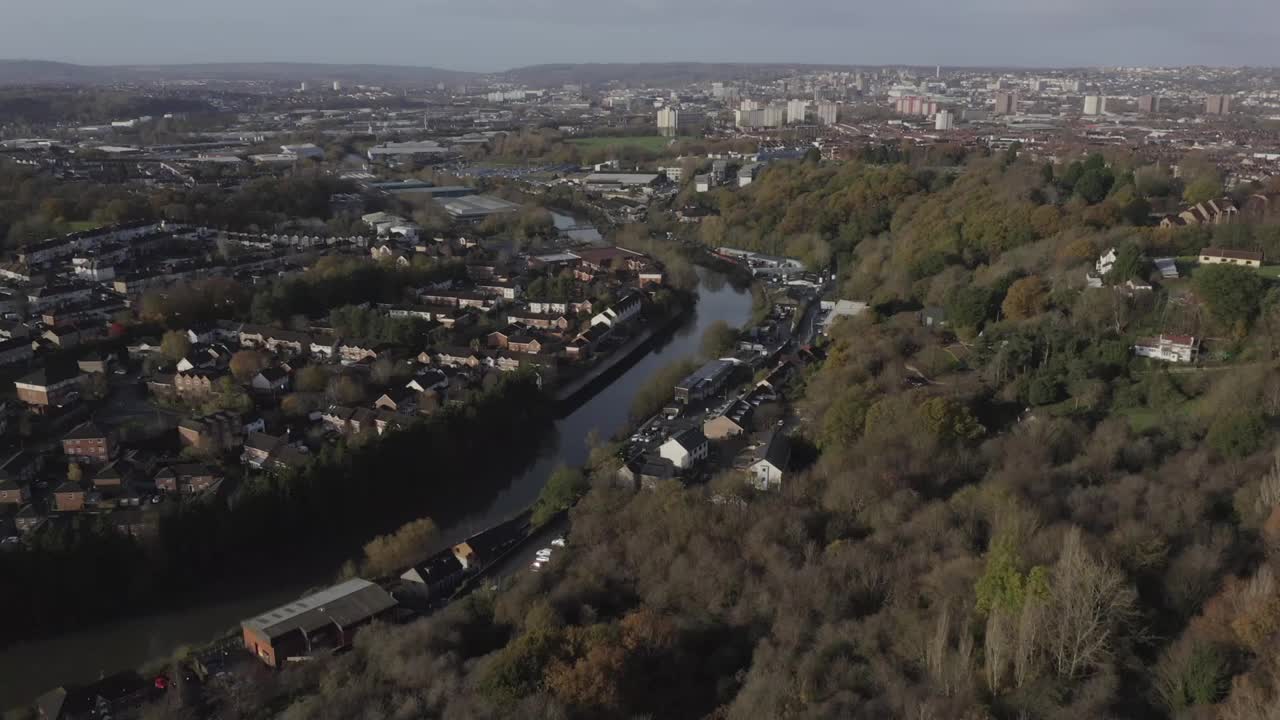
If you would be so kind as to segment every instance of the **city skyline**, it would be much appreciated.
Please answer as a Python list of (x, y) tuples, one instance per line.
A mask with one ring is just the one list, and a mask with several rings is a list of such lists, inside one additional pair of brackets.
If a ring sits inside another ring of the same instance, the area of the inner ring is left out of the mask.
[(573, 62), (714, 62), (1043, 67), (1276, 65), (1273, 49), (1280, 37), (1280, 5), (1256, 0), (1232, 0), (1217, 17), (1242, 18), (1234, 25), (1206, 27), (1200, 11), (1184, 0), (1154, 5), (1147, 0), (1074, 2), (1069, 6), (988, 0), (957, 6), (934, 0), (910, 0), (890, 6), (855, 7), (822, 0), (806, 0), (785, 4), (720, 0), (678, 4), (670, 0), (633, 0), (608, 5), (580, 2), (483, 0), (460, 7), (400, 0), (375, 0), (356, 6), (324, 0), (306, 3), (290, 0), (268, 4), (232, 0), (213, 6), (182, 6), (151, 0), (137, 0), (128, 14), (85, 0), (69, 0), (55, 5), (27, 3), (11, 9), (0, 35), (5, 58), (59, 61), (94, 65), (235, 62), (316, 62), (429, 66), (461, 71), (494, 72), (525, 65)]

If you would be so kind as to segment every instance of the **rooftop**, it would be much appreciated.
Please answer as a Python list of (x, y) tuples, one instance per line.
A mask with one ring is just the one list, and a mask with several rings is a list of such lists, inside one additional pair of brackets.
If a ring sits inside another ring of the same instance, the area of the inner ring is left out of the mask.
[(273, 639), (296, 630), (309, 632), (331, 623), (347, 627), (369, 619), (395, 606), (396, 602), (385, 590), (370, 581), (359, 578), (354, 578), (343, 583), (276, 608), (256, 617), (242, 622), (242, 626)]

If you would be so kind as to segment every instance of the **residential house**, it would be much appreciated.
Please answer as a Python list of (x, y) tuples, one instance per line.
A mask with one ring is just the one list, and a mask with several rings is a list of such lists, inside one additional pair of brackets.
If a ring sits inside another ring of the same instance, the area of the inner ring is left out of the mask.
[(81, 372), (88, 375), (97, 374), (106, 374), (112, 364), (112, 360), (111, 356), (103, 356), (95, 352), (87, 355), (78, 360), (78, 366)]
[(512, 324), (518, 324), (528, 327), (563, 333), (571, 327), (571, 321), (562, 313), (510, 312), (507, 317), (508, 322)]
[(708, 442), (700, 427), (691, 427), (680, 431), (674, 434), (659, 447), (659, 456), (672, 462), (675, 467), (684, 470), (692, 467), (699, 462), (706, 459), (708, 452)]
[(767, 439), (757, 452), (756, 459), (749, 467), (753, 484), (758, 490), (780, 489), (782, 479), (788, 468), (791, 450), (789, 439), (779, 428), (771, 431)]
[(66, 481), (53, 490), (53, 509), (58, 512), (76, 512), (85, 510), (87, 495), (84, 489), (78, 484), (70, 481)]
[(282, 393), (288, 391), (290, 383), (290, 376), (287, 371), (279, 367), (268, 367), (257, 373), (251, 381), (251, 386), (255, 391), (271, 393)]
[(379, 397), (374, 403), (374, 409), (385, 410), (410, 415), (416, 413), (418, 406), (418, 393), (408, 388), (391, 389)]
[(90, 480), (95, 489), (121, 489), (131, 484), (135, 473), (130, 465), (124, 462), (111, 461), (93, 474)]
[(1162, 334), (1154, 338), (1143, 338), (1138, 340), (1134, 346), (1135, 355), (1168, 362), (1183, 362), (1188, 363), (1195, 362), (1199, 349), (1199, 342), (1196, 337), (1185, 335), (1166, 335)]
[(156, 487), (158, 491), (174, 494), (191, 495), (203, 493), (215, 488), (222, 479), (222, 474), (208, 465), (201, 463), (187, 463), (168, 466), (160, 470), (155, 477)]
[(285, 443), (282, 439), (260, 432), (255, 432), (247, 435), (244, 442), (241, 460), (252, 467), (259, 469), (265, 466), (272, 453), (279, 447)]
[(222, 412), (200, 418), (184, 418), (178, 422), (178, 431), (180, 442), (187, 447), (192, 447), (203, 452), (214, 453), (233, 448), (241, 444), (243, 433), (241, 420), (230, 413)]
[(62, 439), (63, 451), (69, 459), (82, 462), (107, 463), (116, 453), (116, 442), (113, 432), (90, 420), (82, 423), (74, 428)]
[(710, 440), (724, 440), (739, 436), (749, 431), (751, 418), (753, 414), (754, 407), (749, 403), (739, 399), (731, 403), (723, 413), (704, 422), (703, 427), (703, 434)]
[(601, 312), (591, 318), (591, 325), (605, 325), (611, 328), (624, 324), (640, 313), (642, 306), (642, 295), (637, 292), (627, 292), (621, 298)]
[(81, 384), (83, 375), (75, 364), (60, 363), (39, 369), (17, 380), (15, 386), (19, 400), (37, 412), (46, 412), (53, 408), (63, 407), (77, 402), (80, 397)]
[(507, 338), (505, 348), (514, 353), (539, 354), (543, 351), (544, 345), (538, 338), (522, 334), (518, 334)]
[(378, 355), (378, 346), (370, 341), (352, 340), (345, 340), (337, 343), (337, 353), (342, 362), (352, 364), (368, 359), (376, 359)]
[(10, 339), (0, 340), (0, 365), (8, 365), (28, 362), (33, 358), (34, 352), (31, 340), (26, 337), (16, 337)]
[(0, 507), (18, 507), (27, 503), (30, 497), (29, 486), (24, 483), (20, 483), (14, 478), (8, 476), (0, 471)]
[(14, 522), (15, 528), (19, 533), (26, 534), (38, 529), (45, 522), (46, 518), (31, 505), (28, 504), (21, 508), (14, 516)]
[(173, 385), (176, 392), (180, 397), (190, 400), (206, 397), (219, 390), (221, 380), (225, 373), (214, 370), (198, 369), (176, 373), (173, 378)]
[(476, 284), (476, 289), (479, 293), (507, 301), (513, 301), (519, 297), (521, 290), (520, 285), (512, 281), (490, 280), (486, 280)]
[(1262, 252), (1213, 247), (1206, 247), (1200, 252), (1199, 260), (1202, 265), (1215, 264), (1228, 264), (1256, 268), (1261, 267), (1263, 260)]

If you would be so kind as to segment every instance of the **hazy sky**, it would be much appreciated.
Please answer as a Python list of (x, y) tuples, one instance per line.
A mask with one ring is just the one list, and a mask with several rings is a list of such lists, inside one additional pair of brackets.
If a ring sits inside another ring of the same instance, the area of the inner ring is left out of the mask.
[(57, 60), (95, 64), (242, 61), (291, 61), (407, 64), (484, 71), (545, 62), (709, 61), (977, 65), (1085, 65), (1152, 64), (1280, 65), (1280, 0), (905, 0), (443, 0), (1, 0), (0, 57)]

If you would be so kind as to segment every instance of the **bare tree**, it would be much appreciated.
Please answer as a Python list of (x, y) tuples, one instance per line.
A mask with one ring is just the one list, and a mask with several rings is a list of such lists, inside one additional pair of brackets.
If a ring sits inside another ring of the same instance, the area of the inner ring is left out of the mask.
[(1041, 647), (1044, 637), (1046, 618), (1045, 603), (1038, 597), (1028, 597), (1024, 603), (1018, 619), (1017, 642), (1014, 651), (1014, 681), (1017, 687), (1021, 687), (1037, 677), (1041, 666)]
[(994, 694), (999, 694), (1003, 678), (1006, 673), (1015, 641), (1014, 628), (1008, 611), (1001, 607), (993, 607), (988, 613), (986, 628), (984, 635), (984, 656), (986, 677), (989, 689)]
[(1117, 638), (1123, 630), (1134, 622), (1137, 614), (1136, 594), (1123, 573), (1106, 561), (1093, 557), (1084, 546), (1080, 529), (1072, 528), (1066, 536), (1062, 552), (1052, 574), (1052, 603), (1047, 638), (1050, 657), (1058, 675), (1069, 678), (1077, 677), (1111, 658)]

